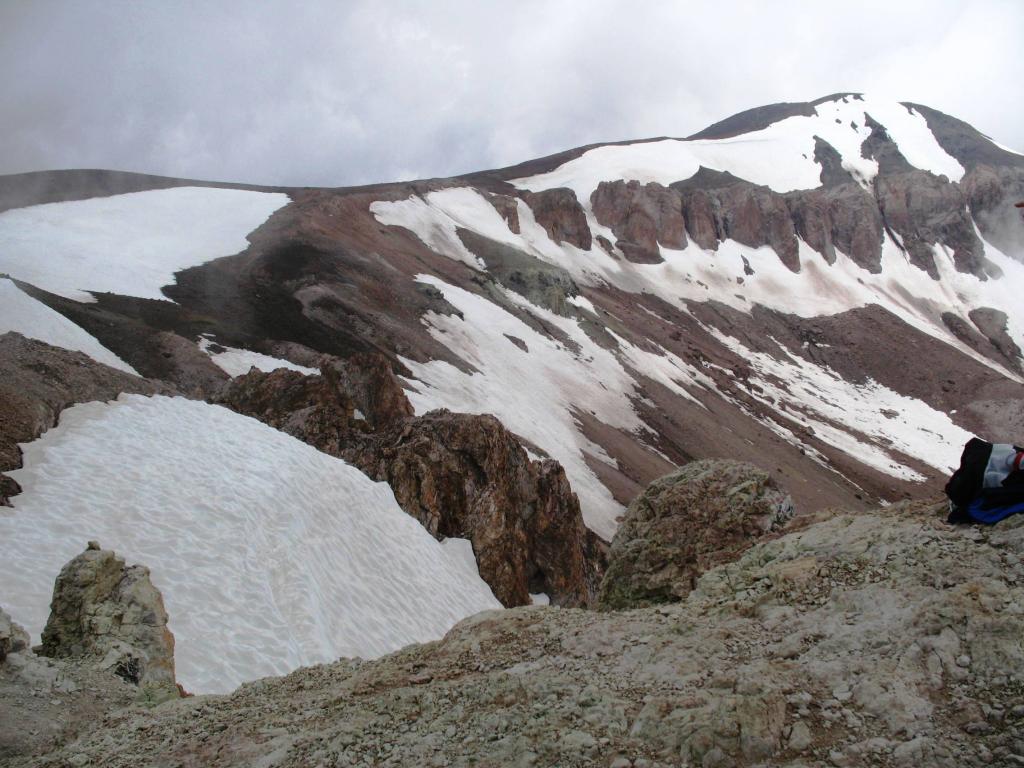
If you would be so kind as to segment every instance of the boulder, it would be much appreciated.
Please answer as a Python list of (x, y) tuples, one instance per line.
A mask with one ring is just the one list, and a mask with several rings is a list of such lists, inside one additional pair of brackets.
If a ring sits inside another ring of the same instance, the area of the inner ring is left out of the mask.
[(599, 593), (598, 606), (607, 609), (631, 608), (681, 600), (690, 592), (699, 576), (716, 565), (735, 559), (764, 535), (781, 530), (794, 513), (791, 498), (778, 487), (766, 472), (748, 463), (729, 460), (703, 460), (688, 464), (650, 484), (630, 505), (611, 545), (607, 570)]
[(19, 625), (13, 621), (9, 615), (0, 608), (0, 663), (4, 662), (8, 654), (23, 652), (29, 647), (30, 641), (28, 633)]
[(573, 191), (567, 188), (554, 188), (537, 192), (524, 192), (522, 197), (532, 211), (536, 220), (546, 231), (549, 237), (556, 243), (567, 242), (584, 250), (591, 250), (592, 238), (585, 214)]
[(167, 626), (168, 618), (160, 592), (151, 582), (148, 568), (140, 565), (125, 566), (125, 561), (110, 550), (102, 550), (96, 542), (89, 542), (88, 548), (63, 567), (55, 582), (50, 616), (42, 633), (42, 641), (38, 651), (41, 655), (56, 658), (93, 659), (126, 681), (142, 687), (175, 689), (174, 638)]

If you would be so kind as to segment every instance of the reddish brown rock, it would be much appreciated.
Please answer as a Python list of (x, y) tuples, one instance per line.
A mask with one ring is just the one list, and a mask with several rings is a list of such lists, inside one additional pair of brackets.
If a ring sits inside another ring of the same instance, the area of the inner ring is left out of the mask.
[(716, 250), (723, 236), (720, 218), (718, 201), (707, 191), (697, 189), (683, 196), (682, 203), (683, 213), (687, 231), (690, 237), (702, 248), (706, 250)]
[(953, 260), (958, 271), (974, 274), (983, 279), (997, 269), (985, 259), (983, 247), (975, 232), (974, 224), (967, 210), (967, 200), (958, 186), (950, 183), (945, 177), (938, 177), (925, 171), (913, 170), (901, 174), (881, 175), (876, 179), (875, 188), (879, 206), (886, 225), (895, 232), (912, 263), (924, 270), (935, 280), (939, 277), (932, 248), (934, 244), (947, 245), (953, 252)]
[(771, 246), (787, 268), (796, 273), (800, 268), (797, 239), (792, 220), (783, 196), (767, 188), (750, 184), (744, 182), (727, 187), (719, 192), (719, 197), (725, 236), (750, 247)]
[(437, 538), (462, 537), (472, 541), (481, 576), (505, 606), (529, 604), (529, 593), (546, 592), (555, 604), (577, 606), (591, 603), (603, 570), (604, 545), (584, 526), (577, 499), (557, 461), (531, 462), (519, 441), (493, 417), (436, 411), (416, 418), (396, 378), (382, 355), (365, 354), (343, 361), (327, 359), (319, 376), (306, 376), (288, 369), (265, 373), (255, 370), (229, 383), (218, 400), (239, 413), (253, 416), (361, 469), (373, 479), (389, 483), (401, 507)]
[(489, 194), (488, 200), (506, 222), (511, 232), (518, 234), (520, 233), (520, 225), (518, 211), (517, 199), (508, 195), (498, 194)]
[(682, 210), (682, 199), (678, 192), (653, 182), (642, 186), (638, 181), (618, 181), (600, 183), (591, 196), (591, 203), (598, 222), (611, 228), (618, 240), (617, 245), (630, 260), (646, 263), (658, 263), (662, 261), (658, 248), (659, 244), (668, 248), (683, 249), (687, 246), (686, 225)]
[(556, 243), (567, 242), (584, 250), (591, 249), (592, 238), (585, 214), (572, 190), (565, 188), (555, 188), (537, 192), (523, 192), (523, 199), (531, 209), (537, 221), (545, 230), (550, 238)]
[(792, 218), (784, 197), (768, 188), (756, 185), (727, 173), (720, 172), (701, 167), (692, 178), (673, 184), (672, 188), (681, 194), (684, 219), (687, 232), (702, 248), (713, 249), (724, 239), (730, 238), (750, 247), (771, 246), (785, 265), (794, 272), (799, 271), (798, 244)]
[(823, 255), (830, 264), (834, 262), (836, 248), (862, 267), (877, 274), (881, 269), (882, 220), (876, 201), (866, 190), (852, 181), (845, 184), (789, 193), (786, 198), (796, 232), (807, 244)]
[(370, 437), (343, 452), (343, 457), (377, 480), (388, 482), (401, 506), (438, 539), (450, 537), (468, 538), (472, 543), (482, 578), (490, 585), (497, 598), (506, 606), (529, 604), (531, 593), (547, 593), (554, 604), (576, 606), (590, 604), (601, 576), (601, 543), (583, 525), (578, 502), (560, 465), (553, 460), (531, 461), (517, 439), (492, 416), (459, 414), (440, 409)]

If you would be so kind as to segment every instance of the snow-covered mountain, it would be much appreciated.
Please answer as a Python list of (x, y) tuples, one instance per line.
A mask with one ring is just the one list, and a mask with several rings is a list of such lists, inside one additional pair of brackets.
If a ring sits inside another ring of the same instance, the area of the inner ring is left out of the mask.
[(1024, 198), (1024, 156), (999, 146), (965, 123), (921, 105), (840, 93), (810, 103), (772, 105), (741, 113), (686, 139), (667, 138), (585, 147), (504, 169), (451, 178), (341, 189), (271, 189), (98, 171), (68, 171), (0, 177), (0, 274), (0, 332), (14, 330), (206, 398), (250, 365), (310, 372), (320, 352), (343, 358), (373, 350), (388, 357), (418, 415), (435, 408), (494, 415), (537, 457), (553, 457), (564, 467), (589, 528), (610, 540), (625, 505), (648, 482), (689, 459), (724, 455), (759, 463), (790, 489), (802, 512), (833, 505), (854, 508), (934, 491), (971, 434), (1012, 441), (1024, 433), (1024, 313), (1024, 226), (1012, 203)]

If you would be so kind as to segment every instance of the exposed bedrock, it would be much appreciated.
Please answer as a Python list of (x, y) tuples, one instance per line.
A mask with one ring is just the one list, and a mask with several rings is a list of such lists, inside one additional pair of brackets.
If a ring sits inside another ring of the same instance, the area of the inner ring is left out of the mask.
[(853, 180), (846, 183), (824, 186), (812, 190), (791, 192), (785, 195), (796, 233), (812, 248), (823, 255), (828, 263), (834, 263), (838, 249), (861, 267), (875, 273), (881, 272), (881, 251), (883, 227), (882, 219), (876, 200)]
[(21, 454), (18, 444), (31, 441), (56, 424), (60, 413), (66, 408), (81, 402), (115, 399), (122, 392), (143, 394), (172, 393), (173, 389), (160, 383), (149, 381), (109, 367), (82, 353), (61, 349), (10, 331), (0, 336), (0, 505), (9, 505), (9, 498), (21, 492), (14, 480), (3, 475), (3, 471), (21, 467)]
[(682, 249), (687, 245), (686, 226), (682, 211), (682, 199), (678, 192), (655, 182), (642, 185), (637, 181), (602, 181), (591, 195), (591, 204), (598, 223), (611, 228), (617, 239), (616, 244), (629, 260), (640, 263), (658, 263), (662, 261), (658, 248), (659, 244), (667, 248)]
[(87, 549), (64, 566), (55, 582), (50, 616), (43, 631), (39, 654), (56, 658), (91, 659), (128, 682), (142, 687), (175, 690), (174, 659), (174, 638), (167, 626), (168, 618), (160, 592), (151, 582), (148, 568), (140, 565), (125, 566), (125, 561), (110, 550), (102, 550), (96, 542), (90, 542)]
[(799, 271), (798, 243), (792, 217), (787, 206), (785, 197), (767, 187), (753, 184), (727, 173), (713, 171), (702, 167), (694, 176), (685, 181), (673, 183), (672, 188), (681, 195), (683, 212), (687, 233), (702, 247), (717, 247), (717, 243), (728, 238), (750, 247), (772, 246), (786, 267), (795, 272)]
[(464, 245), (475, 255), (483, 260), (489, 274), (505, 287), (527, 299), (530, 303), (546, 308), (562, 316), (573, 316), (577, 309), (569, 303), (567, 299), (580, 295), (580, 289), (567, 270), (539, 259), (518, 249), (485, 237), (467, 229), (459, 228), (457, 233)]
[(997, 268), (985, 259), (983, 246), (975, 231), (973, 222), (967, 208), (967, 201), (961, 189), (947, 180), (924, 171), (911, 170), (904, 173), (879, 176), (874, 184), (879, 206), (885, 223), (897, 236), (897, 241), (907, 253), (912, 263), (925, 271), (935, 280), (939, 277), (932, 246), (936, 244), (943, 245), (951, 249), (956, 269), (962, 272), (974, 274), (984, 279), (998, 274)]
[(611, 545), (607, 570), (601, 586), (598, 604), (603, 609), (635, 608), (682, 600), (693, 588), (701, 574), (713, 567), (736, 559), (762, 536), (781, 530), (794, 514), (792, 499), (777, 486), (768, 473), (749, 463), (729, 460), (701, 460), (689, 464), (653, 482), (629, 506)]
[(592, 243), (591, 233), (583, 210), (573, 191), (567, 188), (554, 188), (538, 192), (523, 192), (522, 197), (532, 211), (537, 221), (545, 230), (550, 238), (557, 243), (566, 242), (588, 251)]
[(398, 381), (382, 355), (360, 355), (345, 361), (326, 361), (319, 376), (305, 376), (294, 371), (252, 372), (231, 382), (220, 395), (219, 402), (237, 411), (257, 418), (360, 468), (374, 479), (390, 484), (400, 505), (438, 539), (457, 537), (471, 540), (481, 576), (505, 606), (529, 604), (531, 593), (547, 593), (556, 605), (590, 605), (603, 572), (605, 546), (584, 526), (577, 499), (559, 463), (550, 460), (531, 461), (517, 438), (491, 416), (437, 411), (415, 418)]

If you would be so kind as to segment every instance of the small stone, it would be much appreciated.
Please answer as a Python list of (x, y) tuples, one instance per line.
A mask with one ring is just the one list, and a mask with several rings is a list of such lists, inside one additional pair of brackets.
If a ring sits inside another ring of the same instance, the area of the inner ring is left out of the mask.
[(965, 654), (960, 656), (956, 658), (956, 663), (959, 667), (964, 668), (969, 667), (971, 663), (971, 657)]
[(799, 752), (808, 748), (812, 742), (812, 736), (810, 728), (806, 722), (798, 721), (792, 727), (788, 740), (788, 745), (790, 749)]

